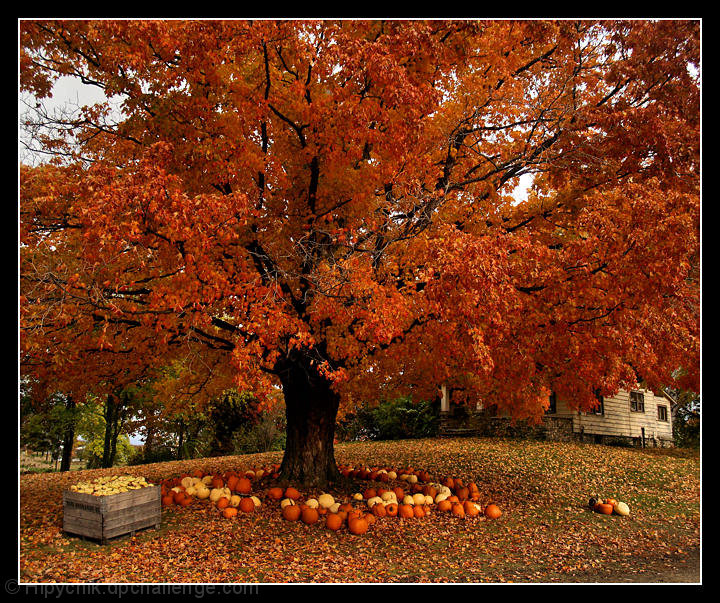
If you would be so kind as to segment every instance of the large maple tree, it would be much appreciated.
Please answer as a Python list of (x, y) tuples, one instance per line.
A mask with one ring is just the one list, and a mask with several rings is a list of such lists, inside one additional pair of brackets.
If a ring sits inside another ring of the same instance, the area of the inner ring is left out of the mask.
[[(177, 366), (185, 394), (210, 395), (230, 383), (260, 391), (281, 385), (286, 405), (288, 433), (281, 475), (295, 482), (322, 483), (337, 477), (332, 440), (339, 406), (398, 392), (434, 397), (441, 382), (523, 418), (540, 414), (550, 389), (580, 409), (592, 407), (596, 390), (609, 394), (642, 378), (652, 385), (697, 386), (699, 378), (699, 23), (695, 21), (21, 21), (20, 88), (42, 100), (60, 76), (76, 76), (120, 105), (120, 115), (107, 102), (81, 108), (75, 115), (39, 115), (31, 127), (38, 148), (55, 159), (21, 171), (21, 337), (23, 357), (36, 373), (63, 379), (69, 389), (132, 378), (155, 368)], [(522, 175), (532, 176), (532, 187), (513, 196)]]

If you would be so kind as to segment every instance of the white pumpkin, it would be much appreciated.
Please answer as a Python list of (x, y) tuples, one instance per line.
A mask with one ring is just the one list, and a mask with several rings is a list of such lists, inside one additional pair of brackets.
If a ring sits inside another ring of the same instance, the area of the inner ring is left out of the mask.
[(240, 503), (241, 497), (238, 495), (232, 495), (230, 498), (230, 506), (234, 507), (238, 507), (239, 503)]
[(333, 496), (329, 494), (324, 493), (319, 496), (318, 499), (319, 506), (325, 509), (330, 508), (334, 503), (335, 505), (335, 500)]
[(408, 474), (401, 474), (399, 477), (399, 479), (403, 481), (407, 481), (409, 476)]
[(408, 505), (414, 505), (415, 503), (413, 496), (407, 495), (403, 498), (402, 502), (403, 504)]
[(430, 505), (434, 504), (434, 500), (432, 496), (428, 495), (427, 495), (425, 496), (424, 497), (424, 504), (426, 505)]
[(211, 502), (216, 502), (225, 495), (222, 489), (218, 488), (215, 488), (211, 490), (210, 489), (209, 498)]
[(360, 501), (364, 500), (364, 498), (362, 494), (360, 493), (356, 493), (352, 495), (352, 498), (355, 500)]
[(376, 504), (378, 504), (383, 502), (381, 498), (377, 496), (371, 498), (367, 501), (367, 505), (370, 509)]
[(340, 503), (336, 502), (329, 508), (329, 511), (332, 513), (336, 513), (338, 512), (340, 507)]
[(313, 498), (307, 500), (305, 504), (309, 507), (312, 508), (318, 508), (319, 504), (318, 500)]
[(186, 489), (185, 493), (191, 496), (195, 496), (197, 491), (195, 486), (192, 486), (192, 485), (187, 488)]
[(193, 484), (193, 479), (190, 477), (184, 477), (180, 482), (182, 487), (186, 489), (192, 486)]
[(436, 503), (438, 503), (449, 498), (449, 494), (442, 492), (438, 494), (437, 494), (434, 501)]
[(197, 498), (201, 499), (201, 500), (209, 498), (210, 494), (210, 489), (209, 489), (203, 485), (201, 486), (203, 487), (196, 487), (196, 494)]
[(412, 484), (414, 484), (418, 482), (418, 478), (417, 476), (413, 474), (414, 475), (409, 475), (407, 481)]
[(295, 501), (289, 498), (286, 498), (281, 501), (280, 505), (283, 509), (287, 506), (296, 505)]
[(251, 499), (255, 505), (256, 508), (258, 508), (261, 506), (261, 502), (259, 498), (255, 496), (250, 496)]
[(265, 473), (265, 471), (261, 469), (255, 473), (255, 477), (258, 479), (262, 478), (262, 477)]
[(394, 480), (398, 477), (396, 472), (394, 471), (389, 471), (387, 474), (389, 479), (392, 480)]
[(629, 506), (626, 503), (618, 501), (614, 505), (613, 509), (616, 514), (623, 516), (629, 516), (630, 514)]
[(392, 502), (397, 501), (397, 496), (395, 492), (393, 491), (385, 491), (381, 496), (382, 501), (387, 502)]
[(213, 479), (213, 476), (211, 475), (205, 475), (201, 480), (204, 485), (210, 485)]
[(425, 495), (424, 495), (420, 493), (417, 493), (413, 495), (413, 504), (417, 505), (421, 505), (425, 504)]

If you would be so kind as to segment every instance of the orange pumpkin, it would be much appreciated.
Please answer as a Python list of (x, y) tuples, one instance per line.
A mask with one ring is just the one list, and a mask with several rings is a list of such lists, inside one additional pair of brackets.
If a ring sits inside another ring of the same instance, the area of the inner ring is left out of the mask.
[(611, 515), (613, 511), (613, 505), (604, 503), (598, 503), (595, 508), (595, 509), (598, 513)]
[(231, 475), (227, 480), (227, 487), (232, 491), (234, 491), (237, 484), (239, 478), (235, 475)]
[(466, 515), (473, 517), (477, 516), (480, 512), (473, 502), (469, 501), (465, 501), (464, 505), (463, 505)]
[(363, 516), (358, 518), (350, 519), (348, 522), (348, 528), (351, 533), (355, 535), (360, 535), (365, 533), (368, 529), (368, 524), (367, 520)]
[(460, 501), (464, 501), (468, 499), (470, 493), (469, 492), (468, 488), (462, 487), (457, 490), (456, 493), (459, 500)]
[(408, 504), (401, 504), (398, 509), (398, 513), (401, 518), (410, 518), (414, 517), (413, 507)]
[(422, 518), (425, 517), (425, 512), (423, 508), (423, 507), (418, 505), (413, 507), (413, 511), (414, 517), (418, 518)]
[(296, 521), (300, 518), (301, 514), (301, 510), (299, 506), (295, 505), (289, 505), (284, 507), (282, 511), (283, 518), (289, 521)]
[(224, 481), (219, 477), (214, 477), (211, 483), (213, 489), (220, 489), (224, 487)]
[[(485, 507), (484, 513), (487, 518), (492, 519), (497, 519), (502, 514), (498, 506), (493, 503), (491, 503)], [(612, 512), (612, 507), (610, 507), (610, 512)]]
[(309, 507), (305, 507), (301, 513), (301, 518), (304, 523), (309, 525), (313, 524), (317, 522), (319, 518), (319, 514), (317, 510)]
[(242, 494), (250, 494), (252, 485), (251, 482), (246, 476), (242, 478), (238, 479), (235, 485), (235, 492)]
[(403, 499), (405, 495), (404, 489), (398, 486), (393, 489), (393, 491), (396, 495), (397, 500), (399, 501)]
[(239, 506), (240, 510), (246, 513), (254, 512), (255, 508), (255, 505), (252, 499), (248, 497), (245, 497), (240, 500)]
[(452, 503), (447, 499), (440, 501), (437, 506), (438, 510), (438, 511), (445, 512), (451, 511), (452, 507)]
[(292, 500), (296, 500), (300, 498), (300, 492), (296, 489), (292, 487), (288, 487), (285, 491), (285, 492), (284, 496)]
[(398, 515), (398, 505), (395, 503), (391, 503), (387, 505), (386, 504), (385, 508), (387, 516), (394, 517)]
[(221, 497), (217, 502), (216, 505), (218, 509), (222, 510), (229, 506), (229, 499), (225, 497)]
[(367, 500), (368, 500), (377, 496), (378, 496), (377, 491), (373, 488), (367, 488), (363, 493), (363, 497)]
[(383, 517), (387, 516), (387, 512), (384, 504), (378, 503), (371, 508), (371, 512), (374, 516), (379, 517)]
[(235, 517), (237, 514), (237, 508), (233, 507), (227, 507), (223, 509), (222, 513), (224, 517), (229, 519), (230, 518)]
[(326, 520), (326, 527), (334, 531), (336, 531), (340, 529), (343, 523), (343, 519), (340, 515), (333, 513), (328, 513)]
[(367, 513), (362, 516), (367, 522), (369, 526), (374, 524), (376, 521), (376, 516), (371, 513)]
[(175, 502), (174, 497), (173, 495), (166, 495), (162, 497), (162, 506), (171, 506), (176, 503)]
[(459, 503), (454, 503), (452, 506), (452, 514), (457, 517), (459, 518), (463, 518), (465, 517), (465, 513), (463, 505), (458, 502)]
[(182, 506), (188, 506), (192, 503), (192, 499), (189, 497), (184, 497), (180, 502), (179, 504)]
[(174, 492), (173, 497), (175, 504), (181, 504), (181, 501), (185, 499), (186, 495), (182, 492)]
[(283, 491), (280, 487), (275, 487), (268, 490), (268, 495), (273, 499), (277, 500), (281, 499), (283, 495)]
[(350, 503), (343, 503), (339, 508), (339, 510), (343, 511), (347, 513), (348, 513), (354, 509), (353, 505)]
[(605, 504), (609, 504), (614, 506), (617, 502), (617, 500), (613, 498), (607, 498), (609, 499), (605, 499), (604, 502)]
[(458, 497), (458, 496), (453, 495), (446, 498), (452, 503), (459, 503), (460, 501)]

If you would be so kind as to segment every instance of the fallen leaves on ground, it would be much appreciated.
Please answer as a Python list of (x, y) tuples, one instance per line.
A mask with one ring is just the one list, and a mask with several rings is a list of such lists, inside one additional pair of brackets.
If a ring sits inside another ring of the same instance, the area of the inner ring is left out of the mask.
[[(380, 519), (361, 537), (325, 529), (322, 522), (311, 526), (282, 520), (279, 505), (265, 502), (258, 512), (227, 520), (208, 501), (164, 509), (161, 527), (114, 540), (104, 546), (62, 533), (62, 491), (77, 481), (104, 475), (135, 474), (157, 481), (199, 468), (206, 471), (244, 470), (281, 460), (282, 452), (184, 461), (90, 471), (22, 476), (20, 514), (20, 574), (22, 582), (518, 582), (622, 581), (660, 574), (685, 561), (699, 549), (700, 497), (699, 460), (697, 456), (584, 444), (469, 438), (339, 444), (336, 448), (337, 462), (422, 468), (435, 475), (458, 477), (478, 483), (484, 502), (496, 501), (504, 512), (499, 520), (458, 519), (438, 511), (421, 520)], [(632, 512), (629, 518), (599, 515), (586, 508), (591, 496), (615, 497), (628, 503)], [(333, 492), (347, 497), (352, 492)]]

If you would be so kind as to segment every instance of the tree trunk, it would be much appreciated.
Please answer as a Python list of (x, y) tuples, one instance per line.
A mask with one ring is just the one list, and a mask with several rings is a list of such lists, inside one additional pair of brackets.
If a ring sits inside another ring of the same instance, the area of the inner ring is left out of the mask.
[(287, 429), (287, 439), (285, 451), (280, 471), (281, 480), (286, 483), (305, 486), (323, 486), (340, 478), (334, 455), (334, 444), (335, 424), (339, 403), (339, 396), (331, 389), (330, 382), (317, 372), (317, 367), (305, 356), (283, 363), (280, 375), (286, 407)]
[(75, 407), (75, 402), (73, 396), (68, 396), (66, 402), (66, 406), (70, 416), (66, 417), (66, 428), (63, 435), (62, 450), (62, 456), (60, 466), (60, 471), (69, 471), (71, 467), (72, 453), (75, 440), (75, 417), (74, 413)]

